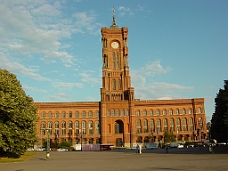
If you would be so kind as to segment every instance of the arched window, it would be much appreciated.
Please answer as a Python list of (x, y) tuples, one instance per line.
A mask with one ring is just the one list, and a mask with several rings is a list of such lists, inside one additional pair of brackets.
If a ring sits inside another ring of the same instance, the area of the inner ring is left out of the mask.
[(160, 114), (160, 110), (158, 108), (156, 111), (156, 115), (159, 116)]
[(52, 134), (52, 122), (48, 122), (48, 130), (50, 134), (51, 136)]
[(161, 120), (159, 119), (157, 119), (156, 123), (156, 127), (157, 131), (156, 129), (157, 133), (157, 134), (162, 131), (161, 128)]
[(191, 118), (189, 118), (189, 125), (190, 131), (193, 131), (193, 119)]
[(62, 122), (62, 135), (66, 135), (66, 122)]
[(82, 134), (86, 134), (86, 121), (82, 121)]
[(192, 109), (190, 108), (189, 107), (188, 114), (192, 114)]
[(57, 120), (55, 123), (55, 135), (58, 139), (60, 135), (59, 128), (59, 122)]
[(45, 121), (44, 123), (43, 121), (41, 124), (41, 135), (45, 135), (46, 125)]
[(119, 53), (117, 51), (116, 56), (116, 68), (119, 68)]
[(73, 133), (72, 128), (73, 130), (73, 125), (72, 121), (69, 121), (68, 126), (68, 135), (72, 135)]
[(200, 107), (198, 107), (198, 113), (202, 113), (202, 111)]
[(143, 112), (143, 116), (147, 116), (147, 111), (145, 109)]
[(69, 114), (69, 118), (72, 118), (72, 112), (70, 110)]
[(169, 115), (173, 115), (173, 110), (171, 108), (169, 111)]
[(66, 113), (64, 112), (62, 112), (62, 118), (66, 118)]
[(136, 123), (137, 129), (137, 133), (141, 133), (141, 120), (137, 120)]
[(49, 112), (48, 117), (51, 118), (52, 118), (52, 112)]
[(202, 118), (199, 118), (198, 121), (198, 128), (202, 130), (203, 126)]
[(116, 59), (114, 51), (112, 54), (112, 64), (113, 66), (111, 67), (116, 68)]
[(119, 116), (119, 110), (116, 110), (116, 116)]
[(111, 110), (112, 114), (112, 117), (116, 116), (115, 115), (115, 111), (113, 110)]
[(96, 117), (99, 118), (99, 111), (96, 111)]
[(170, 120), (170, 130), (171, 132), (175, 131), (174, 120), (172, 117)]
[(75, 116), (75, 118), (79, 118), (79, 113), (80, 112), (76, 111)]
[(188, 131), (187, 123), (187, 119), (185, 118), (183, 118), (182, 121), (183, 131)]
[(75, 134), (78, 135), (79, 133), (79, 131), (80, 127), (78, 126), (80, 126), (79, 121), (75, 121)]
[(129, 112), (130, 111), (126, 110), (126, 116), (129, 116)]
[(89, 128), (88, 126), (89, 132), (89, 134), (93, 134), (93, 121), (89, 121), (89, 126), (88, 124)]
[(162, 115), (166, 115), (166, 109), (163, 109), (162, 113), (164, 114)]
[(182, 110), (182, 114), (186, 114), (186, 110), (183, 108)]
[(150, 110), (150, 116), (153, 116), (153, 110)]
[(136, 112), (136, 116), (140, 116), (140, 111), (138, 109)]
[(164, 119), (163, 122), (164, 131), (168, 131), (168, 124), (167, 119)]
[(82, 118), (86, 118), (86, 112), (84, 110), (82, 113)]
[(59, 113), (57, 111), (55, 114), (55, 118), (59, 118)]
[(110, 117), (110, 110), (107, 110), (107, 116)]
[(96, 134), (100, 134), (99, 121), (96, 121), (95, 124)]
[(145, 118), (144, 123), (144, 133), (147, 133), (148, 131), (148, 122)]
[(44, 112), (42, 112), (42, 118), (46, 118), (46, 113)]
[(121, 110), (121, 115), (124, 116), (124, 109)]
[(176, 115), (179, 115), (179, 109), (176, 109)]
[(113, 90), (116, 90), (116, 80), (114, 79), (112, 83), (113, 85)]
[(93, 115), (92, 111), (89, 111), (89, 118), (92, 118), (93, 116)]
[(155, 128), (154, 130), (154, 120), (152, 118), (150, 121), (150, 132), (154, 132)]
[(118, 80), (118, 89), (121, 90), (121, 80)]
[(176, 123), (177, 127), (177, 131), (181, 131), (181, 125), (180, 118), (177, 118)]

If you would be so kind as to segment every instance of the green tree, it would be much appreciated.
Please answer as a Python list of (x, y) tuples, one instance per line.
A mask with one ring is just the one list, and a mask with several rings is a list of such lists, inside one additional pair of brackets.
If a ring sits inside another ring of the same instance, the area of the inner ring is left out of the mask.
[(175, 136), (172, 132), (166, 131), (164, 133), (164, 139), (165, 143), (175, 142), (176, 141)]
[(11, 73), (6, 70), (0, 69), (0, 131), (0, 154), (4, 155), (9, 154), (12, 156), (18, 157), (24, 153), (26, 149), (34, 145), (36, 138), (36, 129), (35, 125), (36, 117), (36, 107), (34, 106), (33, 99), (25, 94), (20, 83), (17, 79), (15, 75)]
[(226, 142), (228, 139), (228, 80), (224, 80), (224, 89), (220, 89), (215, 100), (215, 111), (213, 114), (211, 121), (211, 132), (212, 138), (216, 139), (220, 142)]
[(61, 141), (58, 145), (58, 148), (70, 149), (69, 148), (73, 145), (69, 142), (65, 141)]

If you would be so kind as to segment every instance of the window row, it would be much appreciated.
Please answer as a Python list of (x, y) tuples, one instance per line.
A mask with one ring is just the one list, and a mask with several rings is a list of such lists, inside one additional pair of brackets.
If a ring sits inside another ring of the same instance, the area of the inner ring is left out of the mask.
[[(148, 120), (146, 119), (142, 121), (143, 120), (138, 119), (136, 122), (136, 127), (137, 133), (142, 133), (153, 132), (157, 134), (160, 132), (170, 131), (171, 132), (176, 131), (177, 134), (179, 130), (180, 131), (193, 131), (194, 129), (193, 117), (188, 119), (186, 118), (181, 119), (179, 118), (175, 119), (171, 118), (172, 119), (162, 119), (164, 120), (158, 119), (157, 120), (151, 119), (148, 123)], [(202, 129), (203, 127), (203, 123), (202, 118), (200, 118), (198, 119), (197, 128)]]
[(129, 116), (129, 111), (127, 110), (122, 109), (120, 110), (116, 109), (118, 110), (107, 110), (107, 115), (108, 117), (113, 116), (111, 117), (118, 116)]
[[(155, 115), (154, 112), (151, 108), (151, 110), (149, 110), (149, 116), (153, 116), (154, 115), (158, 116), (163, 115), (172, 115), (177, 114), (175, 115), (183, 114), (187, 114), (186, 110), (187, 109), (183, 108), (181, 110), (177, 108), (174, 112), (173, 109), (168, 109), (170, 110), (165, 109), (161, 110), (157, 109), (155, 111)], [(143, 110), (142, 112), (142, 116), (148, 116), (148, 112), (147, 110)], [(136, 116), (141, 116), (141, 111), (139, 110), (136, 111)], [(188, 110), (188, 114), (192, 114), (192, 110), (190, 107)], [(202, 113), (202, 110), (199, 106), (198, 111), (198, 113)]]
[[(82, 113), (79, 113), (77, 110), (74, 114), (71, 112), (68, 113), (68, 114), (65, 112), (60, 113), (58, 112), (54, 113), (50, 112), (47, 113), (43, 112), (42, 111), (41, 118), (84, 118), (89, 117), (87, 118), (92, 118), (94, 117), (94, 113), (91, 111), (89, 111), (87, 115), (86, 111), (82, 111)], [(99, 111), (96, 111), (95, 113), (95, 117), (99, 118)]]
[(96, 122), (91, 121), (85, 122), (87, 121), (83, 121), (80, 123), (79, 121), (75, 121), (75, 123), (74, 124), (71, 120), (67, 123), (64, 121), (60, 123), (61, 122), (55, 121), (57, 122), (41, 122), (40, 129), (41, 127), (41, 135), (45, 135), (45, 132), (48, 131), (50, 135), (54, 135), (57, 137), (61, 136), (59, 135), (79, 136), (83, 134), (100, 134), (100, 130), (99, 121), (94, 121)]

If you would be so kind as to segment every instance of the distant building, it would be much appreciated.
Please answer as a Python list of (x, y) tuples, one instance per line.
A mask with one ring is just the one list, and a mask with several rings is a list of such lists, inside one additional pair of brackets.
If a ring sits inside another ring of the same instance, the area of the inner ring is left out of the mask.
[(112, 144), (118, 147), (122, 146), (131, 147), (137, 143), (156, 142), (164, 141), (164, 132), (167, 131), (174, 134), (177, 141), (193, 141), (205, 139), (207, 134), (204, 102), (203, 98), (184, 99), (172, 100), (142, 100), (134, 98), (134, 89), (131, 85), (131, 80), (128, 62), (128, 27), (119, 28), (116, 24), (115, 17), (113, 14), (112, 24), (110, 28), (101, 28), (102, 42), (102, 88), (100, 89), (101, 101), (97, 102), (35, 102), (38, 109), (39, 120), (37, 124), (37, 131), (39, 139), (39, 144), (47, 138), (46, 128), (50, 130), (50, 138), (52, 142), (68, 141), (74, 144), (80, 143), (87, 144)]

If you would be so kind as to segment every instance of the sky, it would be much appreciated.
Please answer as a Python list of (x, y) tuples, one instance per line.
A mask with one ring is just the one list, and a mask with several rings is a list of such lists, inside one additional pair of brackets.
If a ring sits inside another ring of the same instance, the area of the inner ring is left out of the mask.
[(128, 38), (129, 62), (132, 85), (135, 89), (135, 98), (143, 100), (179, 99), (204, 98), (207, 121), (210, 121), (215, 105), (214, 100), (220, 88), (223, 88), (224, 80), (228, 79), (227, 73), (228, 59), (228, 0), (222, 0), (142, 0), (41, 0), (0, 0), (0, 68), (5, 69), (16, 75), (27, 95), (31, 96), (35, 102), (68, 102), (91, 101), (100, 101), (101, 76), (102, 76), (101, 27), (110, 27), (112, 23), (112, 9), (114, 5), (116, 21), (119, 28), (128, 27)]

